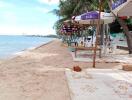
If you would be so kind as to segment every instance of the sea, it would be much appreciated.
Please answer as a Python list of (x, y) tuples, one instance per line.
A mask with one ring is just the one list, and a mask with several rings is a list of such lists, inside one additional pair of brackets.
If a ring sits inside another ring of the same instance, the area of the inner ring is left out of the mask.
[(4, 59), (7, 58), (12, 57), (19, 52), (21, 52), (25, 50), (37, 47), (43, 44), (45, 44), (55, 39), (51, 38), (43, 37), (31, 36), (15, 35), (0, 35), (0, 59)]

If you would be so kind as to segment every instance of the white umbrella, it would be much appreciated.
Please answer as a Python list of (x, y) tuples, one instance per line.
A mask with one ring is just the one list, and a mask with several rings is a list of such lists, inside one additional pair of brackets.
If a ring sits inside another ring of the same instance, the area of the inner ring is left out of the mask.
[(116, 2), (112, 4), (112, 9), (114, 14), (120, 16), (132, 16), (132, 0), (120, 0), (116, 1)]

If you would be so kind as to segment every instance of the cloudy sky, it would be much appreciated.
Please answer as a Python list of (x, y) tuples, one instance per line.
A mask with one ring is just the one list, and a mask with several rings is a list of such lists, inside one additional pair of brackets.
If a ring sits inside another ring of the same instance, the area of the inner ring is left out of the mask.
[(22, 33), (31, 34), (40, 34), (44, 35), (51, 34), (55, 34), (55, 31), (53, 30), (53, 26), (55, 22), (58, 18), (56, 16), (49, 12), (57, 7), (59, 0), (0, 0), (0, 34), (9, 34), (7, 35), (14, 34), (24, 34)]

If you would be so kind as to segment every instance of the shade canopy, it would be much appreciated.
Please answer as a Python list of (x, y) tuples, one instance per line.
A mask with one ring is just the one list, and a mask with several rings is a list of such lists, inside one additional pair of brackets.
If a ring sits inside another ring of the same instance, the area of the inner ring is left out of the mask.
[(98, 19), (99, 15), (100, 14), (96, 11), (90, 11), (92, 12), (88, 12), (81, 15), (81, 19), (83, 20), (94, 19)]
[(82, 27), (75, 25), (63, 25), (60, 31), (62, 33), (68, 33), (77, 32), (82, 29)]
[(132, 0), (117, 0), (116, 2), (112, 4), (112, 9), (114, 14), (120, 16), (132, 16)]
[[(90, 11), (92, 12), (88, 12), (81, 15), (75, 17), (74, 20), (81, 24), (97, 24), (99, 16), (99, 11)], [(114, 18), (113, 14), (109, 13), (101, 12), (101, 17), (100, 15), (101, 23), (102, 24), (112, 23), (115, 18)]]

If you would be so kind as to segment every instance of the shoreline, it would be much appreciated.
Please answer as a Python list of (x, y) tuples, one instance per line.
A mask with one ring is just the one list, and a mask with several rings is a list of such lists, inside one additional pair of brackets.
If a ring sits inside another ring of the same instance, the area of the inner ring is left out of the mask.
[(47, 45), (55, 41), (55, 40), (59, 40), (60, 39), (56, 39), (52, 40), (46, 43), (44, 43), (36, 47), (33, 47), (35, 48), (31, 50), (34, 50), (40, 48), (43, 46)]
[(35, 46), (31, 47), (25, 49), (12, 54), (11, 54), (8, 56), (2, 58), (1, 56), (0, 61), (0, 65), (3, 61), (10, 60), (17, 57), (22, 55), (27, 52), (30, 51), (37, 49), (45, 45), (49, 45), (48, 44), (53, 42), (54, 41), (58, 39), (54, 39), (48, 42), (39, 44)]
[[(19, 52), (17, 52), (14, 54), (12, 54), (17, 56), (21, 55), (26, 52), (30, 51), (35, 50), (41, 47), (49, 44), (53, 42), (55, 40), (52, 40), (46, 43), (42, 43), (36, 46), (30, 47)], [(13, 58), (14, 58), (14, 57), (13, 56)]]

